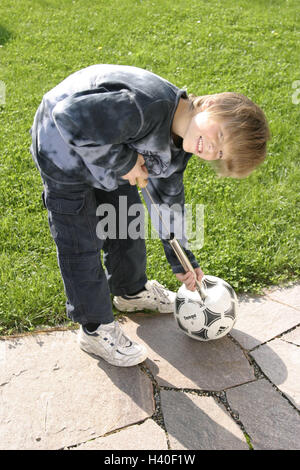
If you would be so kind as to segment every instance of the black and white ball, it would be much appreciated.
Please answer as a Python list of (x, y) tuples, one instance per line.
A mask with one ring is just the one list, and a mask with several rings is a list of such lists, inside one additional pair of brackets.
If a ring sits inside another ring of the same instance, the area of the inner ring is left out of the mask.
[(228, 334), (233, 327), (236, 321), (238, 301), (234, 290), (227, 282), (220, 278), (214, 276), (206, 275), (202, 281), (203, 290), (207, 296), (203, 302), (198, 292), (188, 290), (183, 283), (178, 291), (175, 302), (174, 313), (175, 319), (179, 327), (185, 333), (189, 336), (197, 340), (202, 341), (216, 340)]

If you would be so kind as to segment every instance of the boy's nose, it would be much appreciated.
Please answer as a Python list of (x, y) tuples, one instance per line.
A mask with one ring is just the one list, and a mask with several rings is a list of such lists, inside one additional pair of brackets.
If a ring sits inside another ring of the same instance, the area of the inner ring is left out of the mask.
[(210, 154), (211, 152), (211, 154), (215, 152), (215, 147), (213, 143), (211, 141), (208, 145), (208, 150)]

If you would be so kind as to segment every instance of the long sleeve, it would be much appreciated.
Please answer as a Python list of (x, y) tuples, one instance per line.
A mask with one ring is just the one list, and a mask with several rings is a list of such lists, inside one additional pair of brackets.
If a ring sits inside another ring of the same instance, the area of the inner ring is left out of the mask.
[(52, 113), (54, 122), (62, 138), (80, 157), (90, 165), (94, 165), (114, 171), (118, 177), (130, 172), (137, 160), (137, 152), (128, 146), (138, 134), (142, 124), (142, 116), (136, 104), (133, 93), (126, 89), (115, 91), (108, 91), (105, 87), (76, 93), (58, 102)]

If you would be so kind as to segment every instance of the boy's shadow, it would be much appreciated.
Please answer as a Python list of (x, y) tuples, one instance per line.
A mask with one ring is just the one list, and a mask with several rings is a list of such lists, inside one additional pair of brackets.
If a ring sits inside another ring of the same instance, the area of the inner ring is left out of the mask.
[[(176, 325), (172, 314), (135, 314), (127, 317), (133, 321), (121, 320), (123, 329), (131, 339), (144, 342), (150, 353), (145, 363), (159, 386), (168, 387), (175, 389), (191, 389), (208, 392), (217, 392), (249, 382), (257, 381), (253, 368), (248, 363), (243, 351), (227, 336), (216, 341), (200, 342), (188, 337)], [(246, 443), (223, 426), (219, 424), (204, 411), (197, 406), (187, 393), (165, 390), (161, 389), (162, 407), (163, 415), (165, 409), (168, 433), (174, 437), (182, 448), (192, 450), (213, 448), (224, 449), (228, 448), (235, 449), (249, 448)], [(134, 384), (124, 386), (124, 378), (120, 380), (119, 368), (109, 367), (102, 361), (97, 364), (109, 375), (110, 379), (136, 402), (139, 406), (143, 406), (142, 401), (137, 396)], [(277, 355), (269, 348), (268, 352), (282, 382), (287, 378), (287, 372), (285, 365)], [(233, 373), (233, 380), (231, 384), (226, 377), (229, 373)], [(240, 374), (239, 368), (244, 360), (245, 371)], [(221, 409), (224, 413), (226, 408), (215, 399)], [(121, 375), (125, 375), (130, 372), (122, 371)], [(182, 375), (188, 380), (182, 381)], [(250, 336), (243, 333), (250, 340)], [(235, 354), (239, 356), (235, 361)]]
[(9, 31), (4, 27), (0, 24), (0, 45), (4, 45), (5, 43), (9, 41), (12, 35), (10, 31)]

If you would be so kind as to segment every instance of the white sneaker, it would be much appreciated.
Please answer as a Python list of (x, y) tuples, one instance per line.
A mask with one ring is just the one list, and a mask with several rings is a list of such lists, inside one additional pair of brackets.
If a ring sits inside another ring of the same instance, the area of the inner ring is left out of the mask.
[(145, 289), (136, 295), (130, 296), (126, 295), (122, 296), (115, 296), (113, 300), (114, 306), (120, 311), (125, 311), (130, 312), (144, 310), (157, 310), (161, 313), (173, 313), (176, 293), (168, 290), (154, 279), (146, 282)]
[(145, 347), (130, 340), (123, 332), (118, 322), (116, 321), (111, 323), (100, 325), (96, 331), (92, 333), (87, 333), (84, 327), (80, 326), (78, 337), (78, 343), (81, 349), (89, 353), (99, 356), (112, 365), (123, 367), (134, 366), (144, 361), (147, 357), (147, 351)]

